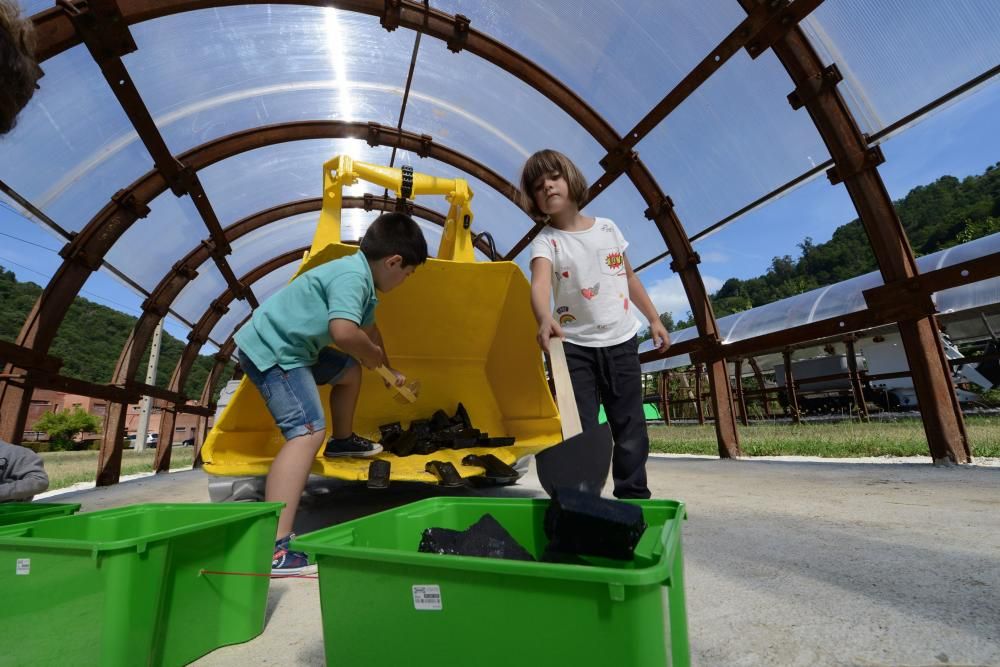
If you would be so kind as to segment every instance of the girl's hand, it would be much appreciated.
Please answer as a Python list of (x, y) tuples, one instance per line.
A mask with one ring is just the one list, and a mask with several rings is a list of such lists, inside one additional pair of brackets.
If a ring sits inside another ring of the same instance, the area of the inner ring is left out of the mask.
[(662, 352), (667, 350), (670, 345), (670, 338), (668, 333), (662, 323), (657, 319), (650, 324), (650, 332), (654, 345), (657, 350)]
[(395, 376), (395, 380), (390, 386), (390, 383), (384, 380), (386, 388), (388, 388), (393, 385), (399, 387), (404, 385), (406, 380), (406, 376), (402, 373), (390, 367), (386, 368)]
[(541, 323), (536, 339), (541, 349), (547, 353), (549, 350), (549, 341), (553, 336), (562, 339), (566, 338), (560, 326), (554, 319), (550, 317)]

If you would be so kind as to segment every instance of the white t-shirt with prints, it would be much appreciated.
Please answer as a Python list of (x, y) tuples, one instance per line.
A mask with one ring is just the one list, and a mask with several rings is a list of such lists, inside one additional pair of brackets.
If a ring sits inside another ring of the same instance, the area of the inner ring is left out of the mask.
[(552, 263), (552, 280), (555, 307), (554, 318), (561, 326), (569, 342), (586, 347), (607, 347), (628, 341), (642, 326), (633, 313), (629, 297), (624, 255), (628, 244), (614, 222), (606, 218), (596, 218), (595, 222), (588, 230), (573, 232), (560, 230), (549, 226), (544, 227), (531, 243), (531, 260), (541, 256)]

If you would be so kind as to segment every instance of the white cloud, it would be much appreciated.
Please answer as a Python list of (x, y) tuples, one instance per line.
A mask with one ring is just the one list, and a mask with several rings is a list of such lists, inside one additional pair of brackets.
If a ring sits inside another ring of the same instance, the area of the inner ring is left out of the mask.
[[(647, 291), (658, 313), (670, 312), (675, 321), (686, 318), (690, 305), (678, 275), (673, 274), (668, 277), (645, 285)], [(724, 281), (713, 276), (703, 274), (702, 278), (707, 292), (710, 294), (720, 289)], [(647, 327), (648, 323), (639, 310), (635, 309), (636, 315)]]

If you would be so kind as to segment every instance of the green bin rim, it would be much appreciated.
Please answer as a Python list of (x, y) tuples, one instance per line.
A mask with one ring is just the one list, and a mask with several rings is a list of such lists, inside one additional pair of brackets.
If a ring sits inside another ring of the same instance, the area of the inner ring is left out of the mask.
[(0, 516), (11, 514), (31, 513), (42, 512), (50, 512), (58, 509), (71, 514), (80, 510), (81, 504), (77, 503), (58, 503), (36, 502), (10, 502), (8, 503), (0, 503)]
[[(180, 535), (229, 523), (236, 519), (243, 519), (273, 513), (279, 515), (285, 503), (269, 502), (255, 503), (155, 503), (137, 504), (80, 514), (42, 519), (0, 528), (0, 547), (19, 547), (52, 548), (63, 550), (79, 550), (91, 552), (96, 555), (101, 552), (137, 548), (141, 551), (149, 544), (169, 539)], [(75, 520), (81, 517), (112, 517), (141, 510), (166, 509), (192, 510), (196, 511), (221, 508), (226, 506), (226, 511), (216, 518), (195, 522), (179, 527), (122, 540), (108, 541), (22, 537), (31, 527), (57, 521)]]
[(549, 504), (549, 499), (487, 498), (461, 498), (437, 497), (425, 499), (339, 524), (294, 538), (290, 547), (318, 557), (331, 557), (400, 563), (421, 567), (443, 568), (479, 572), (635, 586), (667, 583), (670, 577), (672, 564), (680, 543), (681, 524), (686, 517), (686, 504), (682, 501), (661, 499), (624, 501), (644, 508), (675, 509), (674, 517), (663, 524), (659, 538), (660, 551), (656, 563), (643, 568), (632, 569), (533, 562), (465, 556), (457, 556), (403, 551), (396, 549), (351, 547), (355, 526), (378, 517), (405, 512), (413, 514), (444, 505), (494, 505), (498, 503), (514, 505), (527, 505)]

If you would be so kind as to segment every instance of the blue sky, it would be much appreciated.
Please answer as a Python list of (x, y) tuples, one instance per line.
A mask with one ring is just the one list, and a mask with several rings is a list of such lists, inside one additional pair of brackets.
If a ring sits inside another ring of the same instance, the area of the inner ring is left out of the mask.
[[(718, 232), (696, 243), (694, 247), (703, 260), (700, 269), (709, 292), (718, 288), (728, 277), (749, 278), (765, 272), (773, 257), (787, 254), (796, 257), (800, 254), (797, 245), (807, 236), (817, 243), (828, 241), (837, 227), (856, 218), (857, 214), (843, 186), (831, 186), (824, 174), (784, 196), (743, 216)], [(935, 113), (881, 144), (887, 161), (878, 169), (893, 200), (901, 199), (914, 187), (932, 182), (944, 175), (962, 177), (980, 173), (1000, 160), (1000, 82), (994, 81)], [(639, 274), (661, 311), (670, 310), (676, 318), (685, 316), (689, 309), (679, 282), (662, 262)]]
[[(702, 258), (701, 270), (710, 293), (730, 277), (748, 278), (764, 272), (774, 255), (798, 255), (797, 244), (808, 236), (818, 243), (829, 239), (835, 228), (857, 217), (843, 186), (830, 186), (823, 174), (780, 199), (741, 217), (719, 232), (695, 244)], [(937, 112), (883, 144), (887, 162), (879, 169), (894, 200), (905, 195), (912, 188), (932, 181), (946, 174), (961, 177), (982, 172), (987, 166), (1000, 160), (1000, 137), (996, 119), (1000, 117), (1000, 84), (996, 80)], [(0, 265), (15, 272), (19, 279), (44, 285), (61, 262), (57, 254), (63, 240), (0, 205)], [(82, 296), (136, 316), (143, 297), (101, 270), (86, 283)], [(670, 310), (677, 319), (685, 316), (689, 306), (676, 278), (671, 275), (665, 261), (640, 274), (660, 310)], [(180, 339), (186, 338), (186, 327), (168, 318), (167, 330)], [(654, 172), (669, 193), (670, 189), (665, 175)], [(49, 76), (55, 84), (58, 73), (52, 67)], [(155, 252), (155, 248), (135, 248), (135, 252)], [(616, 216), (616, 211), (602, 211), (598, 214)], [(689, 113), (697, 119), (697, 109)], [(485, 192), (480, 201), (487, 202)]]

